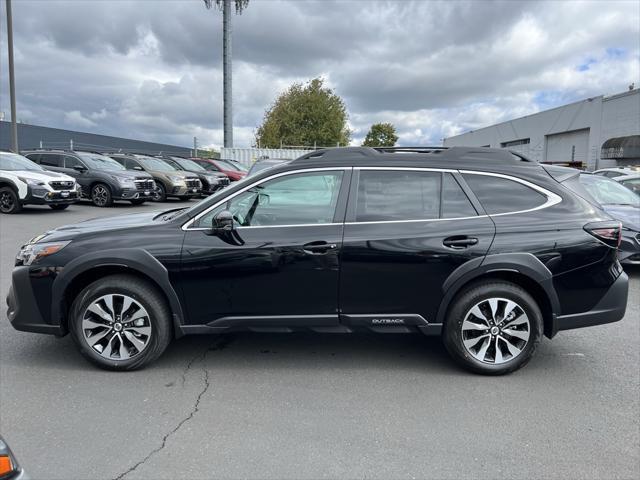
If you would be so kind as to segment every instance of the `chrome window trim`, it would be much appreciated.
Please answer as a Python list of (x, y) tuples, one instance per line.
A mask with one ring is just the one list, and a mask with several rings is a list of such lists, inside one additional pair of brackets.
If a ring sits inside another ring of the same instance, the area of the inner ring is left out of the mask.
[[(226, 197), (203, 211), (182, 225), (181, 229), (184, 231), (195, 231), (210, 230), (206, 227), (200, 227), (188, 228), (191, 225), (209, 212), (224, 203), (232, 199), (236, 196), (250, 189), (259, 184), (281, 177), (295, 174), (312, 172), (327, 171), (346, 171), (354, 169), (351, 166), (347, 167), (342, 166), (338, 167), (329, 167), (307, 168), (283, 172), (269, 176), (263, 179), (254, 182)], [(280, 225), (262, 226), (237, 227), (240, 228), (262, 228), (285, 227), (315, 226), (330, 225), (342, 225), (342, 223), (338, 224), (332, 223), (321, 223), (317, 224)]]

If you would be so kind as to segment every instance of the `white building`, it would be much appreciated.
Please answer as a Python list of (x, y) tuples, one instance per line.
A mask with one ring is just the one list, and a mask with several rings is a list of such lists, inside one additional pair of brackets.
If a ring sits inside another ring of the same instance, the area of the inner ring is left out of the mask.
[(508, 148), (520, 152), (537, 161), (548, 163), (559, 163), (580, 162), (589, 170), (617, 165), (640, 164), (640, 90), (636, 89), (615, 95), (595, 97), (465, 133), (444, 139), (444, 146), (484, 146)]

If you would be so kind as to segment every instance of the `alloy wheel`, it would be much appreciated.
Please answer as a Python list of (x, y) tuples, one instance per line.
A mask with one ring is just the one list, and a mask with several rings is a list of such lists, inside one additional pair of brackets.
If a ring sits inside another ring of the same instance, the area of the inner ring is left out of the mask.
[(95, 204), (99, 206), (104, 206), (107, 202), (109, 193), (105, 187), (99, 185), (94, 188), (92, 194), (92, 199)]
[(7, 213), (12, 211), (14, 207), (15, 203), (13, 196), (9, 192), (5, 191), (0, 193), (0, 209), (3, 213)]
[(514, 301), (503, 298), (490, 298), (481, 301), (474, 305), (467, 313), (462, 324), (462, 338), (465, 349), (478, 361), (489, 364), (503, 364), (514, 359), (521, 354), (529, 340), (531, 330), (529, 320), (523, 308)]
[(145, 308), (138, 302), (129, 296), (121, 294), (108, 294), (100, 297), (92, 302), (86, 309), (82, 318), (82, 331), (86, 342), (94, 351), (106, 359), (119, 361), (128, 360), (140, 354), (148, 346), (152, 333), (150, 318)]

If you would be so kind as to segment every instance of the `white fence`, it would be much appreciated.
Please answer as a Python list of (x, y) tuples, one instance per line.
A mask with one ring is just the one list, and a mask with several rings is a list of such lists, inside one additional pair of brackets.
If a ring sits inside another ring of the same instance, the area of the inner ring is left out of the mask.
[(247, 166), (251, 166), (255, 161), (261, 158), (271, 158), (294, 159), (311, 152), (313, 150), (291, 149), (278, 149), (256, 148), (221, 148), (220, 158), (235, 160)]

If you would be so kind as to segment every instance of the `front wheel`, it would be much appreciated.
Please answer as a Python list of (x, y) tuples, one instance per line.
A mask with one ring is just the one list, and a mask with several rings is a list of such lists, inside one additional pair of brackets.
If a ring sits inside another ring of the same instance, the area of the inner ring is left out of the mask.
[(49, 206), (51, 209), (60, 211), (61, 210), (65, 210), (70, 205), (66, 204), (55, 204), (53, 205), (49, 205)]
[(155, 286), (145, 280), (129, 275), (112, 275), (93, 282), (80, 293), (73, 302), (69, 318), (69, 330), (79, 350), (88, 360), (102, 368), (113, 370), (131, 370), (138, 369), (150, 363), (159, 357), (170, 343), (171, 337), (171, 314), (165, 298)]
[(158, 202), (162, 202), (166, 201), (166, 189), (162, 183), (158, 182), (157, 181), (157, 186), (155, 194), (152, 200)]
[(22, 209), (22, 205), (15, 191), (10, 187), (7, 186), (0, 188), (0, 212), (6, 214), (12, 214), (17, 213)]
[(512, 372), (524, 366), (530, 360), (540, 341), (543, 329), (542, 315), (538, 305), (531, 295), (519, 286), (509, 282), (489, 281), (482, 283), (478, 283), (466, 289), (456, 297), (448, 314), (444, 328), (444, 342), (445, 346), (454, 359), (465, 368), (476, 373), (491, 375), (499, 375)]
[(104, 184), (100, 183), (93, 186), (91, 190), (91, 199), (94, 205), (101, 207), (107, 207), (112, 206), (113, 202), (111, 191), (109, 187)]

